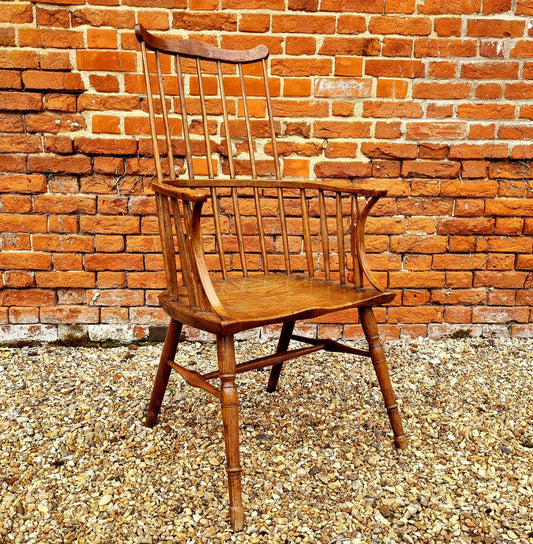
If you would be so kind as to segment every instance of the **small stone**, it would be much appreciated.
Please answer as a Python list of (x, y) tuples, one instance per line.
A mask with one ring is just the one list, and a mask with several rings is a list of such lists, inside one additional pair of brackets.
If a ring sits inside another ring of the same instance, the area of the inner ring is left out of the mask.
[(99, 501), (98, 504), (100, 507), (103, 507), (107, 505), (112, 501), (113, 497), (113, 496), (109, 494), (106, 494), (102, 496)]

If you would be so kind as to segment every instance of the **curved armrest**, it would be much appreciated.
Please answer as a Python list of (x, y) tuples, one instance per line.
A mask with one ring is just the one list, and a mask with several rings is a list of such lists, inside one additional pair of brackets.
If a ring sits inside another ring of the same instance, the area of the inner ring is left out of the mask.
[[(356, 233), (356, 241), (357, 257), (360, 266), (364, 274), (372, 285), (378, 290), (382, 292), (385, 290), (374, 275), (370, 268), (366, 254), (364, 232), (367, 218), (371, 210), (380, 198), (380, 196), (372, 196), (366, 204), (362, 211), (361, 211), (357, 222)], [(356, 258), (355, 254), (352, 258)]]
[(205, 260), (205, 256), (203, 248), (201, 230), (201, 212), (204, 200), (201, 200), (194, 203), (191, 224), (191, 241), (193, 256), (201, 285), (204, 293), (213, 311), (222, 319), (228, 320), (230, 317), (224, 309), (214, 289)]

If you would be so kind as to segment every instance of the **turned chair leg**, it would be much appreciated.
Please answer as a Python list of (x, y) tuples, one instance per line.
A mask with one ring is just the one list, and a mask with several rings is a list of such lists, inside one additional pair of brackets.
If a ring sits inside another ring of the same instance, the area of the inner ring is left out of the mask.
[(171, 319), (167, 332), (161, 356), (152, 391), (151, 397), (145, 422), (145, 426), (152, 428), (156, 423), (163, 399), (168, 383), (172, 368), (166, 362), (174, 359), (177, 349), (182, 328), (182, 323), (175, 320)]
[(371, 358), (381, 390), (394, 436), (394, 441), (397, 448), (404, 449), (407, 445), (407, 441), (403, 429), (398, 408), (390, 378), (384, 351), (379, 338), (377, 325), (372, 308), (368, 307), (364, 307), (359, 309), (360, 320), (369, 346), (369, 350)]
[[(294, 329), (295, 324), (294, 320), (283, 324), (278, 343), (276, 353), (287, 351), (290, 341), (290, 339)], [(281, 371), (283, 367), (283, 363), (279, 363), (272, 366), (269, 377), (269, 380), (266, 389), (267, 392), (273, 392), (276, 390)]]
[(238, 531), (242, 530), (244, 523), (244, 512), (242, 501), (241, 470), (239, 447), (239, 416), (238, 393), (235, 383), (236, 368), (234, 341), (233, 336), (217, 336), (217, 348), (221, 385), (220, 396), (223, 424), (226, 455), (230, 506), (230, 519), (233, 530)]

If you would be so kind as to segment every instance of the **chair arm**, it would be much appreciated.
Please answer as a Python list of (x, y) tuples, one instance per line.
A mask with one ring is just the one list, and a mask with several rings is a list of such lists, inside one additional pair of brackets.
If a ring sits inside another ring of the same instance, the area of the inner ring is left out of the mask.
[(372, 196), (368, 201), (363, 209), (359, 214), (357, 223), (355, 240), (356, 242), (356, 255), (352, 255), (352, 258), (356, 259), (357, 258), (362, 271), (372, 285), (379, 291), (383, 292), (385, 290), (374, 275), (369, 265), (365, 249), (365, 230), (366, 220), (371, 210), (380, 198), (380, 196)]
[(151, 185), (154, 191), (164, 194), (172, 198), (176, 198), (194, 203), (201, 202), (205, 202), (209, 196), (203, 192), (175, 186), (168, 183), (174, 180), (164, 180), (160, 182), (155, 180)]
[(222, 319), (229, 321), (230, 317), (226, 312), (219, 299), (214, 289), (206, 263), (202, 240), (201, 225), (201, 212), (203, 204), (206, 200), (200, 200), (194, 203), (193, 211), (191, 221), (191, 235), (192, 255), (194, 259), (200, 282), (203, 291), (213, 311)]

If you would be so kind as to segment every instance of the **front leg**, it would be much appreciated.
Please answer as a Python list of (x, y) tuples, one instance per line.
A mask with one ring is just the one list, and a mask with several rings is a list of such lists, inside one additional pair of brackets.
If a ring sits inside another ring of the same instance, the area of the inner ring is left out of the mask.
[(233, 336), (217, 336), (217, 347), (221, 386), (220, 395), (226, 455), (230, 505), (230, 519), (233, 530), (238, 531), (242, 530), (244, 523), (244, 512), (242, 504), (241, 466), (239, 448), (239, 416), (238, 393), (235, 383), (236, 367), (235, 359), (234, 340)]

